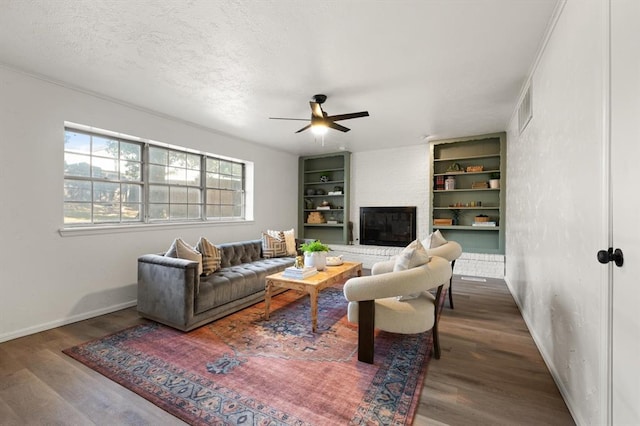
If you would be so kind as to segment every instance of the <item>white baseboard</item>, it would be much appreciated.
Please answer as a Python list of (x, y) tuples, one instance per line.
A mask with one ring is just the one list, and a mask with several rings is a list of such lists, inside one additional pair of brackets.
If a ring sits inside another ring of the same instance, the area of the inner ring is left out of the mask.
[(66, 325), (91, 318), (131, 307), (137, 305), (137, 299), (135, 299), (130, 301), (84, 313), (74, 315), (70, 317), (52, 321), (11, 332), (0, 335), (0, 343), (22, 337), (44, 331)]

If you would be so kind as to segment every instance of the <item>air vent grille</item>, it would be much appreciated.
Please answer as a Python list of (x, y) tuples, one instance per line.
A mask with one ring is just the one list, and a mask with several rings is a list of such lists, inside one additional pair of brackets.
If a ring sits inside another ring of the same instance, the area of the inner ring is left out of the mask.
[(533, 91), (530, 84), (519, 106), (518, 111), (518, 119), (519, 129), (520, 133), (522, 133), (532, 118), (533, 115), (531, 91)]

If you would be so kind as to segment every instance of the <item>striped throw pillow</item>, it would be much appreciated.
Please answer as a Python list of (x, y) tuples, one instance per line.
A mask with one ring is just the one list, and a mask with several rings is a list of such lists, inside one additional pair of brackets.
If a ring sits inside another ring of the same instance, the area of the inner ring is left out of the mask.
[(221, 268), (221, 254), (219, 249), (215, 245), (210, 242), (204, 237), (200, 237), (195, 249), (198, 250), (202, 255), (203, 271), (203, 275), (207, 276)]
[(286, 256), (287, 254), (287, 250), (286, 243), (284, 237), (280, 238), (271, 236), (269, 234), (262, 232), (262, 250), (264, 258), (272, 258)]

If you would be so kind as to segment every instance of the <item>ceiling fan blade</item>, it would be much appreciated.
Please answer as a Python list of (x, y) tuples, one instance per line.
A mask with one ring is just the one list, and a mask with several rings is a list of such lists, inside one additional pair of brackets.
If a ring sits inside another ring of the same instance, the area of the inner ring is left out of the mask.
[(269, 119), (280, 120), (287, 120), (304, 121), (309, 121), (309, 119), (303, 119), (291, 118), (273, 117), (269, 117)]
[(312, 117), (323, 118), (324, 118), (324, 113), (321, 107), (321, 104), (316, 102), (310, 101), (310, 105), (312, 112)]
[(304, 131), (310, 128), (311, 126), (311, 124), (308, 124), (308, 125), (295, 132), (295, 133), (299, 133)]
[(325, 117), (328, 119), (332, 121), (337, 121), (344, 120), (369, 116), (369, 115), (368, 111), (361, 111), (363, 112), (350, 113), (346, 114), (342, 114), (331, 116)]
[(327, 127), (344, 132), (346, 132), (350, 131), (350, 129), (339, 124), (330, 121), (328, 122), (327, 123)]

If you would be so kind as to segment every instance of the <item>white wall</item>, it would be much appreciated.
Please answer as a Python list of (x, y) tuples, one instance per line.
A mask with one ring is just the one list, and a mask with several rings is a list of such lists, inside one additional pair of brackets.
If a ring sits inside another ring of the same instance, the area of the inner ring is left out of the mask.
[[(297, 157), (262, 147), (73, 90), (0, 67), (0, 179), (2, 191), (0, 217), (2, 249), (0, 253), (0, 341), (2, 341), (135, 304), (137, 275), (137, 257), (142, 254), (161, 251), (169, 246), (174, 237), (181, 236), (193, 245), (202, 234), (215, 243), (260, 238), (260, 231), (269, 228), (292, 228), (297, 224)], [(252, 161), (255, 165), (255, 221), (243, 224), (174, 226), (91, 235), (61, 236), (59, 232), (63, 219), (63, 151), (64, 121), (70, 121), (212, 153)]]
[(533, 118), (523, 133), (518, 135), (516, 116), (510, 124), (507, 139), (507, 168), (509, 179), (507, 190), (506, 280), (522, 312), (523, 316), (575, 419), (578, 424), (600, 424), (603, 418), (603, 402), (599, 394), (604, 377), (601, 368), (606, 348), (602, 346), (602, 314), (605, 307), (600, 296), (606, 283), (601, 266), (596, 261), (596, 252), (605, 245), (604, 235), (602, 163), (603, 142), (604, 62), (603, 9), (601, 0), (567, 1), (533, 74)]
[(351, 216), (354, 227), (354, 243), (358, 245), (360, 207), (399, 206), (417, 206), (417, 238), (424, 238), (428, 235), (429, 199), (429, 149), (428, 144), (416, 145), (389, 149), (354, 153), (352, 157), (351, 182)]

